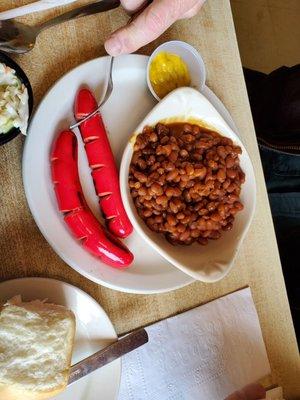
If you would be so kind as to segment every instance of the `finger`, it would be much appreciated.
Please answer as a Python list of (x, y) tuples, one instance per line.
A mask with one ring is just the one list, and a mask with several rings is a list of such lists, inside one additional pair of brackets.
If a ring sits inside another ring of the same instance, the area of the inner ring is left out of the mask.
[(147, 2), (145, 0), (121, 0), (121, 3), (124, 9), (130, 13), (138, 10)]
[(261, 385), (257, 384), (252, 384), (247, 386), (241, 390), (234, 393), (225, 399), (226, 400), (259, 400), (264, 399), (266, 395), (266, 391), (265, 390)]
[(106, 41), (105, 46), (107, 52), (112, 55), (115, 56), (126, 53), (130, 53), (135, 51), (141, 47), (157, 38), (189, 9), (199, 2), (199, 0), (188, 0), (184, 1), (180, 0), (173, 0), (170, 7), (170, 0), (154, 0), (154, 2), (130, 24), (118, 30)]
[(197, 4), (185, 13), (184, 14), (180, 19), (188, 19), (193, 17), (198, 14), (198, 13), (203, 5), (205, 1), (206, 0), (201, 0), (197, 2)]

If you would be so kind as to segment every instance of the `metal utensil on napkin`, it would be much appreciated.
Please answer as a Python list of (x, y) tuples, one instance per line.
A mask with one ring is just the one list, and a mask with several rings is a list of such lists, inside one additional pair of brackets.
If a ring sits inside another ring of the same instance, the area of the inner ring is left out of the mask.
[(83, 360), (71, 367), (69, 381), (68, 383), (69, 385), (78, 380), (89, 374), (99, 368), (104, 366), (126, 354), (134, 350), (148, 342), (148, 335), (145, 329), (140, 329), (123, 337), (116, 342), (102, 350)]
[(31, 26), (12, 20), (8, 20), (0, 21), (0, 50), (12, 53), (17, 53), (21, 54), (32, 50), (35, 45), (37, 37), (40, 32), (53, 26), (70, 20), (80, 18), (85, 16), (103, 12), (117, 8), (120, 4), (120, 0), (104, 0), (95, 2), (72, 10), (68, 12), (64, 13), (37, 26)]

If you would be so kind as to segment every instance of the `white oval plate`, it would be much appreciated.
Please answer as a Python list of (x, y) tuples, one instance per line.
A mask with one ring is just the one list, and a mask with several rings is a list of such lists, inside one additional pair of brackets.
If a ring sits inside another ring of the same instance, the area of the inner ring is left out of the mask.
[[(65, 306), (73, 311), (76, 317), (76, 332), (72, 362), (74, 364), (83, 359), (106, 347), (117, 339), (117, 336), (113, 326), (107, 315), (97, 302), (87, 294), (81, 290), (69, 284), (57, 280), (42, 278), (24, 278), (7, 281), (0, 283), (0, 303), (5, 302), (14, 296), (21, 294), (24, 301), (29, 301), (37, 299), (48, 299), (48, 301)], [(68, 387), (66, 391), (53, 398), (57, 400), (98, 400), (101, 396), (101, 400), (113, 400), (117, 399), (119, 389), (121, 373), (121, 360), (119, 359), (85, 377)]]
[[(23, 159), (23, 181), (27, 200), (33, 216), (43, 235), (59, 256), (69, 265), (82, 275), (95, 282), (110, 288), (126, 292), (146, 294), (170, 291), (192, 283), (193, 279), (170, 264), (144, 241), (137, 233), (133, 233), (125, 242), (135, 255), (135, 261), (129, 269), (120, 271), (107, 266), (84, 250), (79, 243), (70, 234), (58, 210), (50, 177), (49, 154), (53, 139), (58, 130), (67, 127), (73, 122), (73, 104), (76, 92), (81, 85), (87, 84), (95, 91), (100, 99), (108, 67), (108, 57), (103, 57), (84, 63), (68, 73), (55, 84), (46, 95), (40, 104), (32, 120), (25, 144)], [(155, 101), (147, 87), (146, 72), (148, 57), (139, 55), (120, 56), (115, 60), (113, 77), (114, 81), (114, 89), (111, 97), (102, 109), (102, 113), (109, 132), (109, 138), (116, 160), (119, 164), (125, 147), (133, 131), (155, 105)], [(78, 133), (79, 143), (79, 167), (81, 181), (87, 202), (96, 216), (101, 220), (99, 207), (82, 142)], [(234, 124), (229, 114), (217, 97), (205, 86), (203, 92), (223, 116), (227, 123), (235, 130)]]

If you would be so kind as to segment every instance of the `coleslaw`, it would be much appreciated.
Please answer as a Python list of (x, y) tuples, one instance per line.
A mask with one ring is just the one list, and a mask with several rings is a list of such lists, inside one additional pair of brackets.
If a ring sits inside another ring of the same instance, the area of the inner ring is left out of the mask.
[(13, 128), (19, 128), (22, 134), (26, 135), (28, 124), (29, 111), (28, 98), (28, 91), (24, 84), (20, 80), (17, 76), (15, 70), (0, 62), (0, 134), (6, 134)]

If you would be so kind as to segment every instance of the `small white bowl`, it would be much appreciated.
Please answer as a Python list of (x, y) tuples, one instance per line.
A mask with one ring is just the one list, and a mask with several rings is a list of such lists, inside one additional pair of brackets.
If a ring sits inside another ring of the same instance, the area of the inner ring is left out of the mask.
[[(146, 242), (168, 261), (181, 270), (195, 279), (205, 282), (214, 282), (223, 278), (230, 270), (239, 248), (248, 230), (254, 214), (256, 201), (256, 185), (254, 173), (250, 158), (245, 148), (239, 138), (226, 123), (209, 101), (197, 90), (190, 88), (179, 88), (172, 92), (159, 102), (137, 128), (133, 136), (127, 145), (123, 154), (120, 172), (121, 193), (125, 208), (134, 227)], [(210, 127), (222, 135), (230, 138), (243, 149), (240, 158), (241, 167), (247, 177), (241, 192), (241, 200), (245, 209), (237, 215), (232, 231), (224, 232), (219, 240), (211, 241), (207, 246), (203, 247), (196, 243), (190, 246), (172, 246), (163, 235), (151, 231), (139, 216), (131, 197), (128, 182), (129, 169), (133, 153), (133, 146), (137, 136), (145, 126), (154, 126), (159, 122), (190, 122), (192, 121)]]
[(191, 81), (191, 86), (201, 92), (205, 84), (206, 80), (206, 72), (205, 65), (201, 56), (197, 50), (193, 47), (187, 43), (182, 41), (170, 41), (162, 44), (153, 52), (149, 59), (147, 67), (147, 82), (149, 89), (154, 97), (159, 101), (161, 100), (155, 92), (152, 86), (149, 73), (151, 64), (154, 58), (158, 53), (162, 52), (166, 52), (170, 53), (175, 54), (181, 57), (188, 67), (190, 73)]

